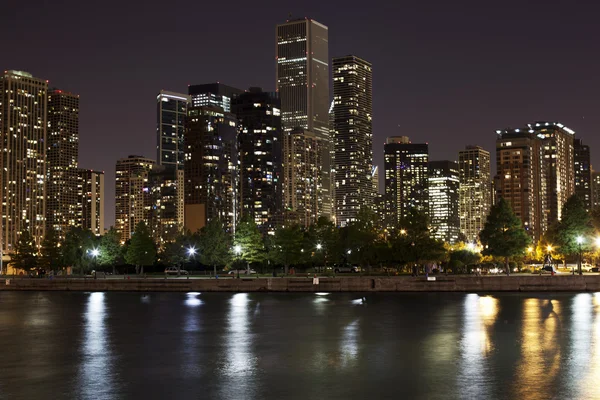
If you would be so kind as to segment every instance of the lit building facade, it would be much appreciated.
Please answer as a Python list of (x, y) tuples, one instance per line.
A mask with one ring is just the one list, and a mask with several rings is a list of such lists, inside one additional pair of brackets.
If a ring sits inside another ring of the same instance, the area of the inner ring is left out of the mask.
[(79, 214), (78, 168), (79, 126), (79, 96), (57, 89), (53, 89), (48, 91), (47, 116), (47, 182), (46, 229), (53, 229), (59, 238), (63, 240), (69, 227), (79, 225)]
[(165, 167), (166, 166), (157, 166), (147, 173), (146, 186), (143, 191), (147, 196), (145, 207), (147, 224), (154, 240), (161, 250), (167, 243), (175, 241), (177, 235), (183, 231), (183, 223), (180, 219), (180, 203), (179, 192), (183, 189), (182, 182), (179, 181), (179, 176), (183, 171)]
[(536, 242), (550, 225), (561, 218), (562, 207), (569, 197), (575, 193), (574, 150), (574, 131), (560, 123), (552, 122), (535, 122), (522, 129), (510, 129), (496, 131), (498, 137), (496, 143), (497, 169), (496, 192), (498, 198), (502, 197), (508, 201), (516, 215), (520, 217), (525, 228)]
[(592, 173), (592, 192), (593, 208), (599, 207), (600, 205), (600, 172), (594, 171)]
[(593, 209), (592, 186), (592, 173), (590, 151), (589, 145), (584, 145), (581, 139), (574, 139), (574, 178), (575, 192), (584, 204), (587, 211), (589, 212)]
[(373, 184), (372, 180), (373, 166), (372, 131), (372, 67), (371, 63), (352, 55), (333, 59), (333, 92), (334, 96), (333, 121), (333, 138), (335, 153), (334, 157), (335, 185), (334, 207), (336, 224), (344, 227), (355, 220), (361, 207), (371, 208), (373, 204)]
[(168, 168), (177, 169), (183, 169), (184, 161), (184, 144), (185, 124), (190, 98), (188, 95), (161, 90), (157, 97), (157, 163)]
[(433, 230), (432, 236), (437, 239), (452, 244), (459, 241), (460, 229), (459, 204), (459, 188), (460, 184), (458, 163), (446, 160), (444, 161), (430, 161), (428, 182), (429, 186), (429, 217), (430, 225)]
[(99, 236), (104, 234), (104, 220), (105, 216), (104, 203), (105, 198), (104, 195), (104, 172), (84, 169), (78, 169), (78, 225), (84, 229), (90, 230), (94, 235)]
[(117, 160), (116, 167), (115, 204), (115, 224), (123, 243), (130, 239), (136, 225), (140, 222), (147, 222), (146, 213), (146, 206), (148, 203), (147, 185), (149, 172), (157, 165), (154, 160), (141, 156), (131, 155), (127, 158)]
[(210, 83), (206, 84), (192, 85), (188, 87), (188, 93), (190, 97), (192, 106), (195, 107), (207, 106), (220, 107), (226, 112), (231, 112), (231, 106), (234, 97), (243, 93), (245, 91), (219, 83)]
[(312, 132), (320, 142), (321, 151), (319, 168), (322, 183), (320, 215), (333, 218), (331, 169), (332, 165), (331, 155), (333, 148), (329, 127), (329, 65), (328, 42), (328, 27), (312, 19), (297, 19), (276, 26), (276, 87), (281, 100), (282, 125), (284, 132), (290, 132), (295, 129), (302, 129)]
[(0, 154), (0, 188), (1, 208), (0, 241), (3, 254), (14, 253), (21, 231), (28, 230), (39, 247), (45, 234), (46, 221), (47, 139), (47, 122), (48, 84), (46, 80), (39, 79), (26, 72), (9, 70), (0, 76), (0, 143), (2, 147)]
[(238, 135), (240, 197), (240, 209), (242, 214), (249, 214), (263, 233), (274, 233), (275, 228), (282, 224), (282, 208), (283, 204), (282, 193), (283, 176), (282, 165), (282, 153), (283, 139), (282, 135), (280, 102), (277, 93), (264, 92), (259, 88), (250, 88), (248, 92), (235, 97), (231, 109), (240, 121), (240, 131)]
[(284, 221), (285, 225), (298, 224), (305, 227), (316, 222), (320, 214), (319, 210), (322, 186), (322, 176), (320, 169), (322, 151), (321, 147), (322, 141), (312, 132), (302, 129), (296, 129), (284, 134), (284, 158), (283, 162), (284, 184), (283, 194), (284, 198)]
[(460, 185), (459, 194), (460, 231), (467, 243), (477, 243), (479, 240), (479, 233), (483, 228), (492, 206), (492, 185), (490, 163), (490, 153), (482, 148), (477, 146), (467, 146), (465, 150), (460, 151), (458, 164)]
[(238, 121), (234, 114), (224, 112), (222, 107), (189, 107), (185, 139), (186, 152), (185, 157), (185, 224), (185, 228), (194, 232), (206, 225), (208, 221), (216, 218), (221, 220), (228, 231), (234, 232), (239, 213), (238, 153), (237, 145)]
[(401, 221), (408, 216), (409, 212), (412, 208), (429, 213), (429, 201), (428, 178), (429, 164), (428, 144), (424, 143), (419, 144), (410, 142), (409, 138), (405, 136), (388, 137), (384, 149), (385, 188), (386, 228), (390, 230), (397, 229)]

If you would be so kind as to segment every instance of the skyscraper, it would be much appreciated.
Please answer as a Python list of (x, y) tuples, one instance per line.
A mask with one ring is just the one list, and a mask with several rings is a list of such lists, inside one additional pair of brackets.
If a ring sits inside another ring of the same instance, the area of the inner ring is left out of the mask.
[(344, 226), (356, 219), (358, 212), (361, 207), (371, 208), (373, 203), (372, 171), (373, 163), (372, 138), (372, 67), (370, 63), (356, 56), (351, 55), (333, 59), (333, 86), (334, 102), (333, 115), (334, 119), (333, 130), (333, 139), (335, 151), (334, 163), (335, 175), (335, 198), (334, 207), (337, 225)]
[(459, 191), (460, 219), (460, 228), (465, 240), (469, 243), (477, 243), (479, 240), (479, 233), (483, 228), (492, 205), (492, 185), (490, 165), (490, 153), (482, 148), (477, 146), (467, 146), (466, 149), (459, 152), (459, 162), (458, 160), (460, 187)]
[(28, 230), (39, 246), (45, 233), (46, 208), (47, 150), (47, 81), (36, 78), (27, 72), (8, 70), (0, 78), (0, 168), (0, 212), (0, 240), (3, 253), (11, 253), (15, 250), (20, 233), (24, 230)]
[(183, 169), (184, 159), (184, 144), (185, 124), (190, 98), (188, 95), (161, 90), (157, 97), (157, 163), (171, 169)]
[(574, 175), (575, 179), (574, 183), (575, 187), (575, 193), (583, 202), (587, 211), (591, 211), (593, 207), (592, 190), (592, 174), (590, 154), (590, 148), (588, 145), (584, 145), (581, 139), (574, 139)]
[(459, 167), (456, 162), (444, 160), (446, 161), (429, 161), (429, 208), (430, 224), (434, 231), (432, 236), (437, 239), (442, 240), (448, 243), (455, 243), (459, 241), (460, 228), (459, 205)]
[(408, 216), (410, 210), (414, 208), (428, 214), (429, 210), (428, 171), (429, 156), (428, 151), (428, 144), (424, 143), (420, 144), (411, 143), (408, 137), (404, 136), (395, 137), (388, 137), (384, 149), (385, 187), (385, 207), (387, 211), (386, 226), (389, 230), (396, 229), (401, 221)]
[(82, 169), (78, 169), (79, 187), (78, 211), (79, 212), (78, 225), (84, 229), (90, 230), (97, 236), (104, 234), (104, 172)]
[(234, 232), (239, 210), (238, 155), (237, 145), (238, 121), (235, 115), (223, 111), (221, 107), (205, 106), (207, 107), (189, 107), (185, 139), (185, 228), (194, 232), (206, 225), (208, 221), (218, 217), (229, 231)]
[(321, 142), (321, 163), (319, 167), (322, 181), (321, 203), (320, 214), (329, 217), (333, 216), (331, 192), (331, 171), (332, 167), (331, 154), (333, 147), (329, 129), (328, 114), (329, 100), (328, 27), (312, 19), (296, 19), (276, 26), (276, 85), (281, 101), (282, 123), (284, 132), (290, 132), (294, 129), (298, 128), (313, 132)]
[(554, 221), (560, 220), (563, 205), (575, 191), (573, 131), (560, 123), (552, 122), (535, 122), (522, 129), (511, 129), (495, 131), (498, 135), (496, 144), (498, 177), (497, 182), (497, 196), (505, 198), (523, 222), (525, 228), (536, 242)]
[(600, 205), (600, 172), (594, 171), (592, 173), (592, 192), (593, 204), (593, 208), (599, 207)]
[(282, 223), (282, 208), (283, 204), (282, 193), (283, 174), (282, 169), (282, 150), (283, 140), (281, 125), (281, 117), (280, 102), (276, 93), (263, 92), (260, 88), (252, 88), (247, 92), (235, 97), (232, 104), (232, 111), (238, 117), (241, 127), (238, 137), (240, 194), (240, 209), (243, 214), (249, 214), (254, 220), (261, 231), (268, 233), (273, 233), (275, 228)]
[(497, 169), (496, 190), (498, 198), (504, 198), (511, 206), (514, 212), (522, 221), (525, 229), (536, 243), (547, 228), (547, 220), (544, 213), (547, 208), (546, 189), (546, 179), (542, 139), (531, 129), (508, 129), (496, 131), (498, 135), (496, 142), (496, 159)]
[(57, 89), (53, 89), (48, 92), (47, 117), (47, 183), (46, 228), (55, 230), (59, 238), (64, 238), (67, 230), (71, 226), (79, 225), (78, 210), (79, 210), (78, 169), (79, 119), (79, 96)]
[(182, 170), (175, 171), (163, 165), (154, 167), (147, 175), (146, 185), (143, 192), (147, 194), (147, 204), (145, 204), (147, 224), (154, 240), (157, 245), (162, 249), (166, 243), (174, 241), (183, 228), (183, 221), (179, 219), (180, 211), (180, 202), (179, 193), (183, 183), (178, 180), (178, 173), (184, 174)]
[(245, 91), (219, 83), (206, 84), (192, 85), (188, 87), (188, 93), (191, 99), (191, 105), (195, 107), (206, 106), (210, 106), (221, 107), (226, 112), (231, 112), (231, 107), (232, 101), (235, 96), (243, 93)]
[(131, 155), (127, 158), (119, 159), (116, 164), (115, 210), (116, 228), (120, 234), (122, 244), (130, 239), (136, 225), (142, 221), (147, 221), (145, 208), (148, 202), (147, 184), (149, 171), (153, 169), (156, 164), (154, 160), (141, 156)]
[(318, 193), (322, 190), (322, 175), (319, 168), (321, 164), (322, 142), (315, 133), (302, 129), (295, 129), (284, 133), (284, 159), (283, 163), (284, 179), (284, 221), (286, 225), (297, 224), (306, 227), (316, 222), (320, 214), (320, 205)]

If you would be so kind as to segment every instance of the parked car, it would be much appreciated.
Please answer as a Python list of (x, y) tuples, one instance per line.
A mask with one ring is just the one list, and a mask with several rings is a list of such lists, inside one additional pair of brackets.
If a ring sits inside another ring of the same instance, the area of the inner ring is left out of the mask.
[(246, 269), (241, 269), (237, 270), (231, 270), (227, 273), (233, 275), (237, 275), (239, 271), (239, 275), (253, 274), (257, 274), (257, 272), (253, 269), (248, 270)]
[(591, 272), (593, 267), (591, 264), (587, 263), (583, 263), (582, 266), (582, 271), (589, 272)]
[(545, 265), (547, 266), (543, 266), (539, 271), (540, 274), (550, 274), (554, 273), (555, 274), (560, 274), (554, 265)]
[(178, 273), (181, 275), (187, 275), (189, 274), (187, 270), (181, 269), (177, 270), (179, 269), (176, 267), (169, 267), (164, 270), (166, 275), (178, 275)]
[(361, 268), (360, 266), (352, 265), (339, 265), (334, 267), (334, 272), (337, 273), (357, 273), (361, 272)]

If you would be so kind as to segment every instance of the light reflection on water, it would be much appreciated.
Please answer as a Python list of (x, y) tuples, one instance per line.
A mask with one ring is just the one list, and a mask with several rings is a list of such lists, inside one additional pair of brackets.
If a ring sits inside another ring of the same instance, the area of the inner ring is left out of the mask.
[(82, 294), (0, 292), (0, 399), (78, 399), (165, 398), (273, 399), (294, 398), (519, 399), (600, 399), (600, 305), (600, 294), (435, 294), (364, 294), (331, 293), (325, 296), (313, 294), (230, 294), (182, 293), (143, 295), (137, 294), (98, 293)]
[(78, 386), (81, 391), (79, 398), (88, 399), (110, 399), (114, 397), (109, 394), (114, 389), (111, 380), (111, 349), (109, 345), (109, 338), (106, 332), (105, 320), (106, 318), (105, 293), (99, 292), (89, 294), (89, 295), (84, 317), (84, 332), (82, 340), (82, 353), (83, 359), (79, 371)]

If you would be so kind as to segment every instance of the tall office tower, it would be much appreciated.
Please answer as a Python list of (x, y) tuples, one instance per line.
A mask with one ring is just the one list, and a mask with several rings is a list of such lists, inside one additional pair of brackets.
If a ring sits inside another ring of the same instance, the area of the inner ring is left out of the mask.
[(595, 210), (595, 208), (600, 206), (600, 172), (594, 171), (592, 173), (592, 191), (593, 207)]
[(284, 197), (284, 221), (285, 225), (297, 224), (306, 227), (317, 221), (320, 215), (319, 209), (321, 205), (319, 193), (322, 189), (322, 175), (319, 168), (321, 164), (322, 148), (322, 141), (312, 132), (302, 129), (296, 129), (284, 134), (284, 159), (283, 163), (284, 183), (283, 193)]
[(188, 88), (188, 93), (191, 99), (191, 103), (192, 107), (209, 106), (221, 107), (225, 112), (231, 112), (231, 105), (234, 97), (243, 93), (245, 91), (219, 83), (211, 83), (209, 84), (190, 85)]
[(335, 199), (334, 204), (336, 223), (341, 226), (345, 226), (356, 220), (357, 214), (361, 207), (371, 208), (373, 203), (372, 171), (373, 163), (372, 136), (372, 67), (370, 63), (356, 56), (350, 55), (333, 59), (333, 68), (334, 120), (333, 139), (335, 151), (334, 163), (335, 175)]
[(240, 199), (240, 209), (243, 214), (249, 214), (264, 233), (274, 233), (275, 228), (282, 223), (282, 208), (283, 204), (282, 193), (283, 176), (282, 171), (282, 136), (280, 106), (280, 102), (276, 93), (263, 92), (260, 88), (250, 88), (249, 91), (234, 98), (231, 111), (239, 118), (241, 128), (238, 137), (239, 165)]
[(429, 213), (428, 168), (429, 157), (428, 152), (428, 144), (412, 144), (407, 136), (397, 136), (395, 137), (388, 137), (384, 149), (385, 187), (385, 198), (387, 214), (386, 219), (386, 228), (390, 230), (397, 229), (401, 221), (408, 216), (410, 209), (417, 209)]
[(127, 158), (119, 159), (116, 164), (115, 210), (116, 228), (120, 234), (122, 244), (130, 239), (136, 225), (142, 221), (146, 221), (146, 211), (145, 207), (148, 202), (148, 195), (144, 190), (147, 186), (148, 174), (156, 165), (154, 160), (141, 156), (131, 155)]
[(238, 157), (237, 144), (238, 122), (235, 115), (223, 111), (221, 107), (205, 106), (207, 107), (190, 107), (186, 126), (185, 145), (186, 150), (185, 159), (185, 228), (194, 232), (206, 225), (208, 221), (217, 218), (222, 221), (227, 230), (234, 232), (239, 212), (238, 175)]
[(498, 135), (496, 142), (496, 158), (497, 166), (496, 189), (497, 197), (505, 199), (511, 206), (516, 215), (520, 218), (529, 234), (536, 243), (548, 227), (544, 212), (547, 208), (546, 189), (546, 169), (544, 165), (544, 152), (542, 139), (531, 129), (509, 129), (495, 131)]
[(78, 194), (79, 212), (78, 225), (83, 228), (90, 230), (97, 236), (104, 234), (104, 172), (84, 169), (78, 169), (79, 187)]
[(429, 161), (429, 213), (431, 226), (434, 230), (433, 237), (444, 242), (453, 244), (459, 241), (460, 229), (459, 202), (459, 168), (458, 163), (446, 160), (444, 161)]
[(39, 246), (45, 233), (46, 208), (47, 150), (47, 81), (36, 78), (27, 72), (8, 70), (0, 78), (0, 168), (0, 195), (1, 203), (0, 240), (3, 254), (14, 253), (21, 231), (28, 230)]
[(379, 193), (379, 171), (378, 166), (373, 166), (372, 169), (372, 184), (373, 198), (377, 197)]
[(460, 230), (467, 243), (477, 243), (479, 240), (479, 233), (483, 228), (492, 206), (492, 185), (490, 163), (490, 153), (479, 146), (467, 146), (466, 149), (459, 152), (459, 176), (460, 182), (459, 199)]
[(583, 202), (588, 212), (592, 210), (593, 206), (592, 191), (592, 174), (590, 153), (590, 149), (589, 145), (584, 145), (581, 139), (574, 139), (574, 161), (575, 193)]
[(329, 99), (328, 28), (313, 19), (297, 19), (276, 26), (276, 87), (281, 100), (282, 124), (284, 132), (290, 132), (294, 129), (298, 128), (313, 132), (321, 142), (321, 163), (319, 167), (322, 178), (322, 205), (319, 209), (319, 214), (330, 218), (334, 217), (332, 201), (332, 192), (331, 171), (333, 167), (331, 160), (331, 154), (333, 146), (329, 130), (328, 115)]
[(183, 224), (179, 217), (180, 209), (180, 204), (179, 193), (183, 187), (179, 181), (178, 173), (183, 171), (176, 171), (163, 165), (164, 166), (157, 166), (148, 172), (148, 177), (144, 191), (147, 195), (147, 204), (145, 205), (147, 222), (155, 243), (162, 249), (166, 243), (175, 241), (176, 237), (183, 229)]
[(157, 163), (172, 169), (183, 169), (184, 161), (184, 142), (185, 124), (190, 98), (188, 95), (161, 90), (157, 97)]
[(78, 211), (79, 207), (78, 172), (79, 120), (79, 96), (55, 88), (48, 91), (47, 116), (47, 179), (46, 190), (47, 194), (46, 215), (46, 228), (55, 230), (59, 238), (63, 239), (69, 227), (79, 225)]
[(556, 221), (561, 219), (562, 207), (566, 203), (567, 199), (575, 193), (574, 174), (574, 131), (560, 123), (552, 122), (537, 122), (528, 125), (529, 130), (533, 130), (543, 141), (544, 159), (544, 167), (546, 171), (546, 182), (547, 208), (544, 213), (547, 217), (547, 227)]

